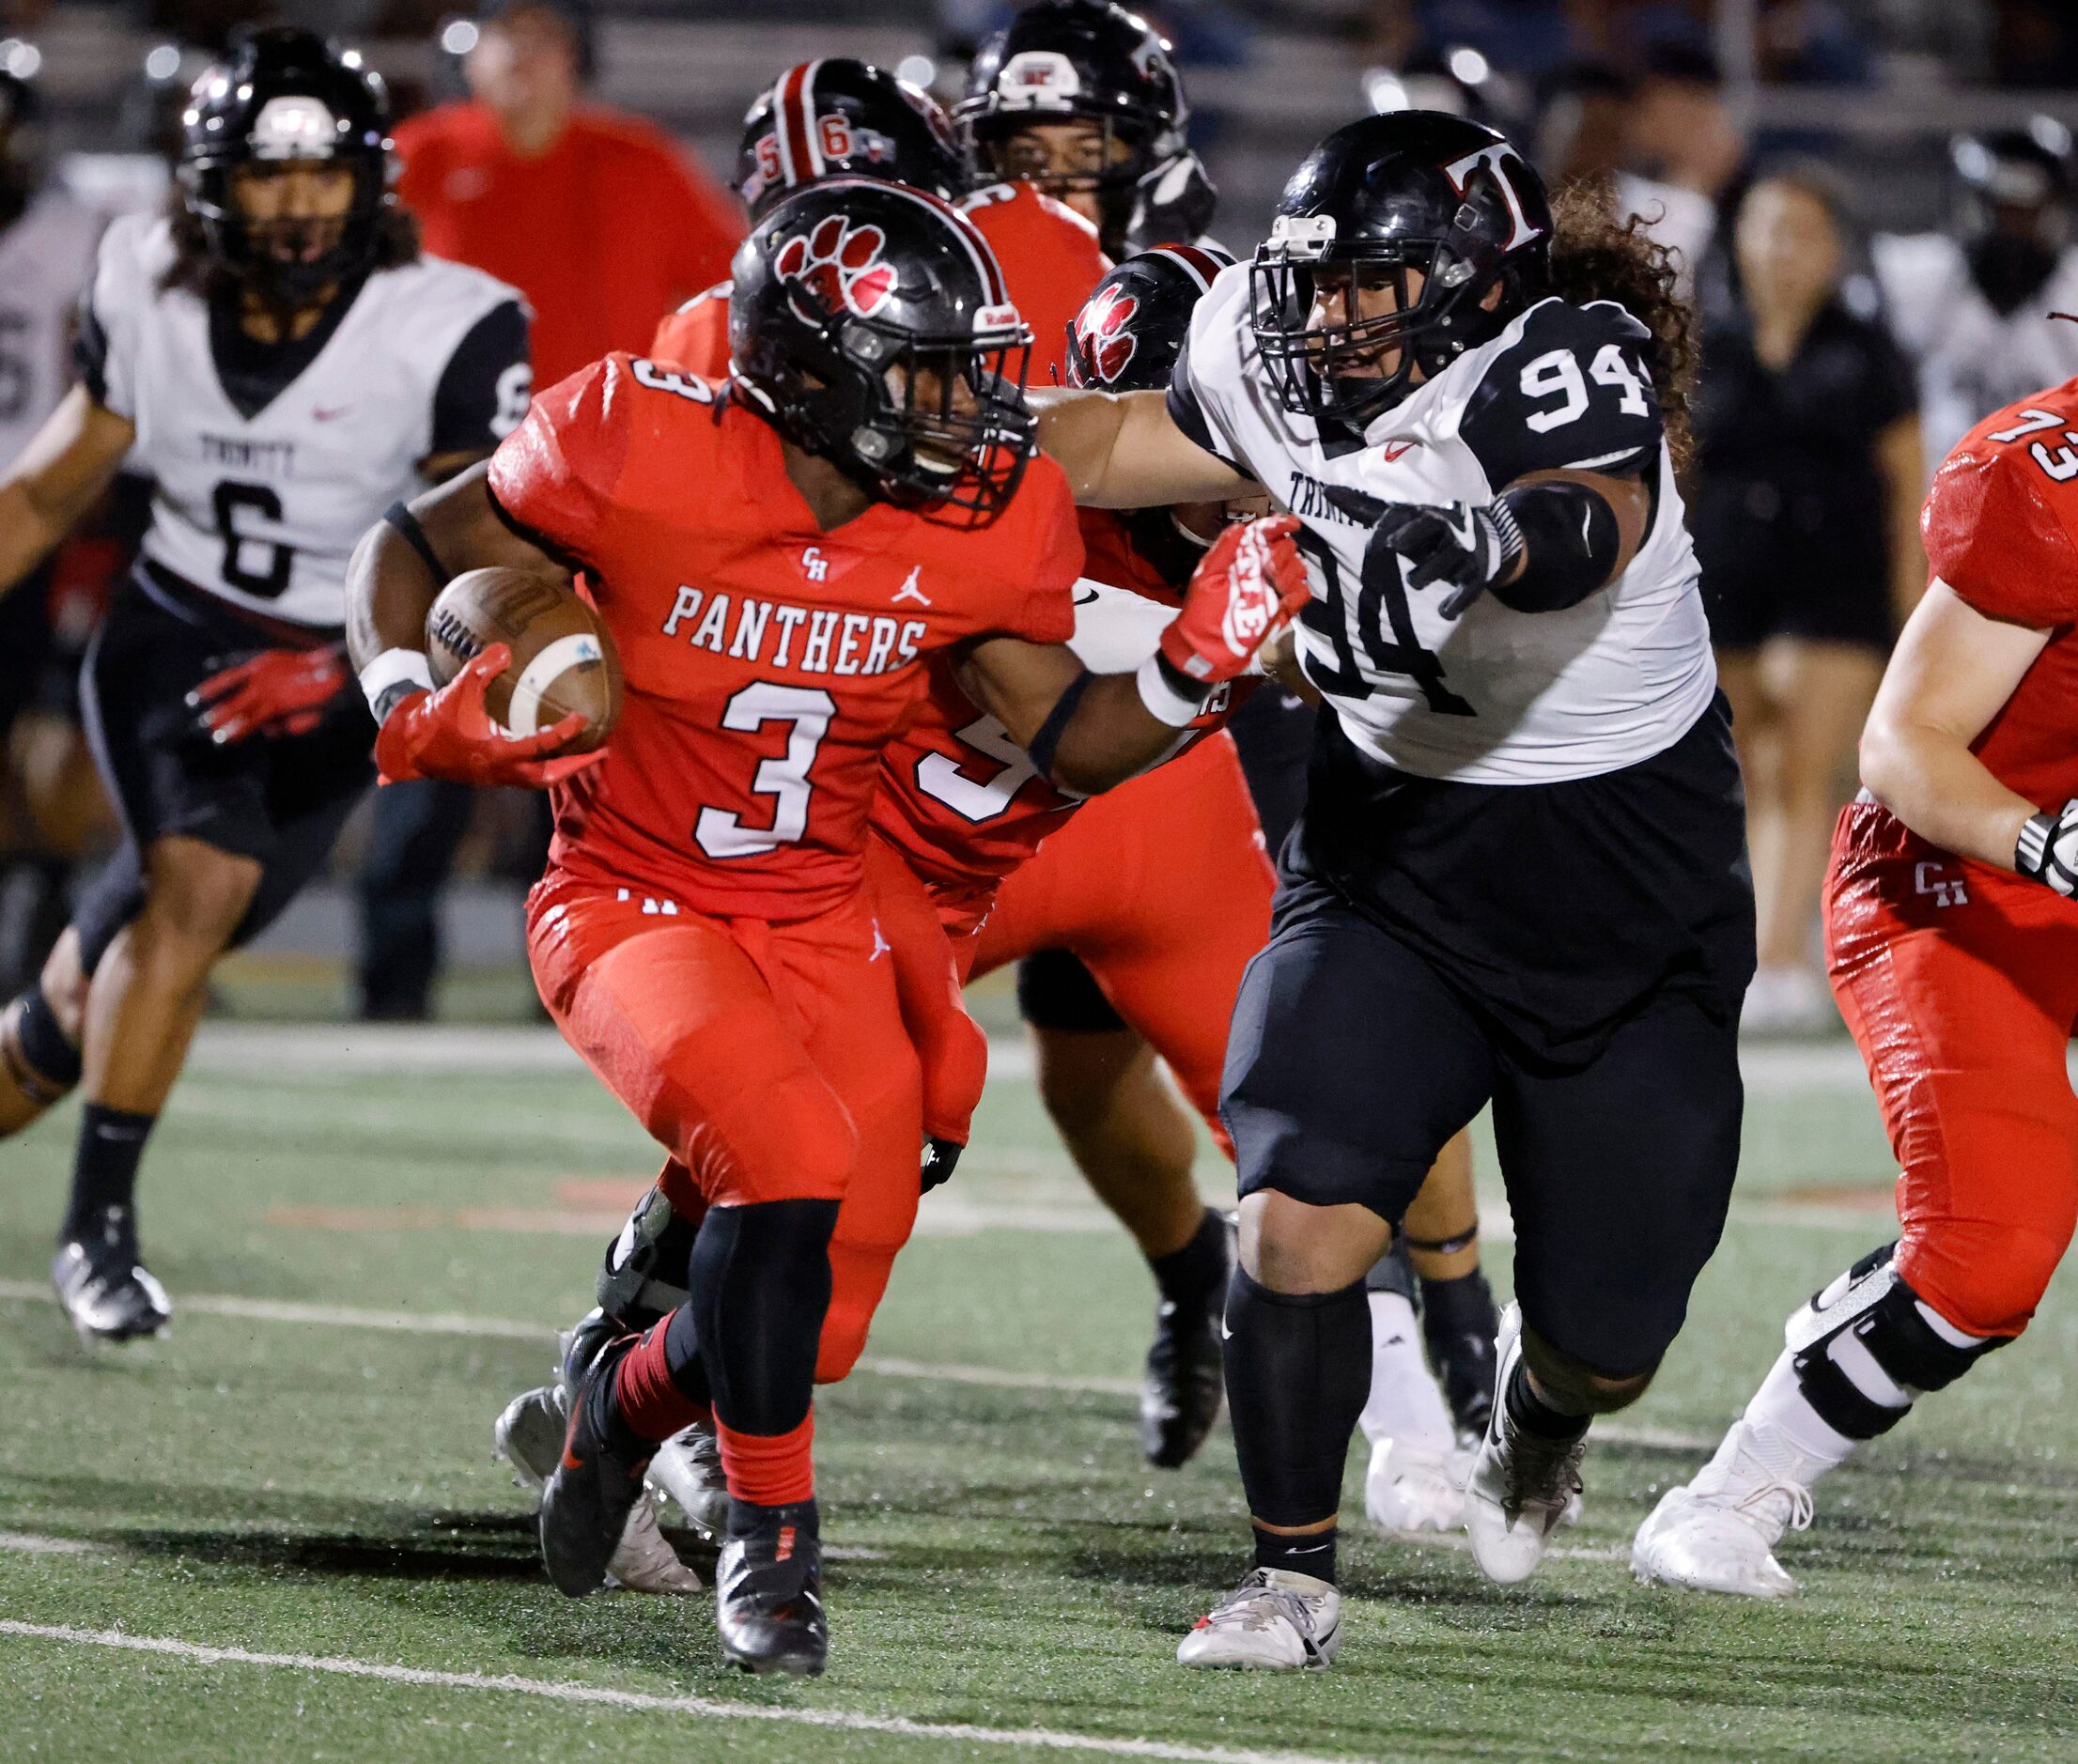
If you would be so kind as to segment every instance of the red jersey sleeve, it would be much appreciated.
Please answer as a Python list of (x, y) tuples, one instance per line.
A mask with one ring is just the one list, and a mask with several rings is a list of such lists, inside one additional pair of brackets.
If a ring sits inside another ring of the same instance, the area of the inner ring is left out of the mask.
[(536, 395), (521, 426), (504, 440), (490, 460), (488, 486), (500, 507), (515, 521), (568, 556), (597, 566), (600, 533), (628, 454), (634, 401), (628, 357), (616, 355), (598, 362)]
[[(1921, 529), (1931, 570), (1979, 613), (2040, 629), (2078, 623), (2078, 550), (2068, 523), (2078, 515), (2078, 484), (2068, 488), (2053, 475), (2071, 450), (2050, 452), (2048, 442), (2063, 443), (2060, 433), (2032, 441), (2027, 420), (2032, 411), (2004, 411), (1983, 424), (1942, 464), (1921, 512)], [(2048, 466), (2035, 456), (2047, 453)]]
[(1083, 573), (1084, 549), (1073, 497), (1063, 472), (1043, 454), (1032, 460), (1015, 505), (1025, 519), (1004, 524), (1013, 530), (1002, 533), (1006, 574), (1010, 580), (1023, 579), (1031, 584), (1013, 623), (1005, 627), (1005, 633), (1037, 643), (1064, 643), (1075, 634), (1075, 584)]
[(658, 328), (650, 348), (651, 358), (659, 362), (709, 378), (725, 378), (730, 370), (729, 319), (728, 305), (730, 285), (726, 280), (706, 290), (667, 317)]

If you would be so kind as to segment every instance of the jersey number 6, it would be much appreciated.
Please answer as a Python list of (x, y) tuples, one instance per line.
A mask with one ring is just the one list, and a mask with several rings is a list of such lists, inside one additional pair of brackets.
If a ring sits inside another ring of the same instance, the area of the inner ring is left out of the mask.
[[(212, 497), (216, 529), (225, 543), (220, 573), (225, 584), (253, 598), (276, 599), (289, 587), (295, 552), (290, 546), (237, 531), (236, 518), (239, 510), (249, 510), (267, 520), (280, 522), (284, 508), (278, 493), (271, 487), (234, 482), (219, 483)], [(264, 560), (264, 571), (248, 568), (247, 562)]]
[(709, 806), (702, 808), (694, 828), (695, 841), (708, 858), (720, 860), (760, 855), (801, 840), (806, 830), (812, 787), (809, 774), (838, 707), (828, 691), (759, 681), (739, 689), (725, 705), (720, 727), (736, 733), (756, 734), (768, 722), (781, 721), (792, 724), (784, 752), (758, 764), (752, 785), (755, 794), (773, 798), (772, 819), (768, 828), (749, 828), (736, 812)]

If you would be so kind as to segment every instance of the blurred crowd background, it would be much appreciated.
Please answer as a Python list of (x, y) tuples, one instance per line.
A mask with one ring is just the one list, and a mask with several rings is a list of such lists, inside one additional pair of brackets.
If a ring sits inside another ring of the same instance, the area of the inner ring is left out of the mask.
[[(1853, 784), (1853, 744), (1890, 641), (1924, 582), (1915, 517), (1927, 474), (1979, 415), (2077, 371), (2078, 254), (2071, 238), (2071, 128), (2078, 125), (2078, 7), (2056, 0), (1166, 0), (1140, 9), (1171, 37), (1191, 102), (1190, 136), (1221, 192), (1215, 236), (1241, 255), (1263, 235), (1283, 180), (1316, 139), (1364, 109), (1447, 108), (1503, 129), (1550, 179), (1592, 178), (1668, 247), (1695, 307), (1699, 341), (1690, 514), (1750, 785), (1763, 960), (1748, 1027), (1801, 1034), (1836, 1027), (1816, 962), (1816, 902), (1832, 816)], [(745, 107), (790, 62), (847, 54), (885, 66), (953, 102), (974, 48), (1013, 8), (972, 0), (0, 0), (0, 70), (35, 99), (0, 104), (0, 263), (21, 206), (57, 192), (102, 213), (159, 204), (184, 91), (232, 30), (253, 22), (300, 22), (355, 43), (388, 78), (402, 119), (403, 198), (422, 213), (429, 246), (518, 282), (535, 304), (538, 384), (613, 347), (641, 349), (666, 304), (721, 276), (741, 224), (729, 188)], [(523, 1011), (517, 902), (541, 854), (536, 805), (430, 788), (383, 794), (339, 852), (338, 874), (228, 971), (238, 1008), (342, 1009), (387, 1018)], [(48, 582), (0, 606), (0, 672), (15, 683), (0, 818), (0, 997), (22, 985), (63, 920), (68, 879), (110, 832), (64, 686), (149, 487), (131, 485), (67, 550)], [(8, 366), (8, 289), (0, 272), (0, 452), (34, 430), (29, 375)]]

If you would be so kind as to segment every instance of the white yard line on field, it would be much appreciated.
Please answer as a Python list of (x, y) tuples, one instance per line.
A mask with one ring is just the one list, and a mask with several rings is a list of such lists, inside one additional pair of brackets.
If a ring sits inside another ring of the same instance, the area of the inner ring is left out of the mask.
[(14, 1554), (71, 1555), (97, 1554), (100, 1546), (84, 1540), (14, 1532), (0, 1532), (0, 1551)]
[(1001, 1728), (862, 1714), (839, 1710), (746, 1705), (699, 1696), (671, 1696), (520, 1677), (437, 1671), (349, 1658), (266, 1652), (135, 1634), (117, 1629), (97, 1630), (0, 1618), (0, 1635), (170, 1657), (206, 1665), (240, 1665), (328, 1675), (416, 1687), (522, 1694), (552, 1701), (713, 1720), (773, 1723), (967, 1744), (1016, 1747), (1204, 1764), (1349, 1764), (1301, 1754), (1197, 1746), (1149, 1740), (1077, 1735), (1058, 1730)]
[[(264, 1323), (363, 1328), (411, 1335), (487, 1338), (551, 1344), (556, 1337), (556, 1326), (517, 1320), (450, 1313), (413, 1313), (216, 1294), (179, 1294), (175, 1299), (176, 1311)], [(857, 1373), (908, 1381), (1118, 1397), (1138, 1397), (1140, 1381), (1124, 1377), (1065, 1374), (869, 1355), (856, 1365)], [(1717, 1443), (1714, 1436), (1605, 1423), (1596, 1428), (1594, 1437), (1606, 1443), (1679, 1449), (1709, 1449)], [(34, 1281), (0, 1279), (0, 1302), (39, 1302), (50, 1299), (50, 1289)]]

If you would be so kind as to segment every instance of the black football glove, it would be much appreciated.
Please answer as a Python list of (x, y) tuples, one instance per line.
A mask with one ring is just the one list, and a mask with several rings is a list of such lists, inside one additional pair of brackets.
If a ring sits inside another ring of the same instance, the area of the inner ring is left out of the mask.
[(1454, 503), (1436, 505), (1385, 503), (1374, 524), (1374, 540), (1404, 560), (1403, 580), (1415, 591), (1441, 581), (1451, 590), (1438, 609), (1445, 618), (1457, 619), (1507, 573), (1525, 547), (1521, 533), (1506, 504), (1497, 502), (1485, 506)]
[(1155, 167), (1139, 179), (1126, 235), (1126, 250), (1136, 254), (1165, 245), (1194, 244), (1212, 224), (1218, 194), (1197, 154), (1186, 152)]
[(2078, 892), (2078, 797), (2055, 812), (2045, 811), (2029, 818), (2022, 828), (2015, 853), (2015, 869), (2022, 874), (2039, 881), (2069, 899)]

